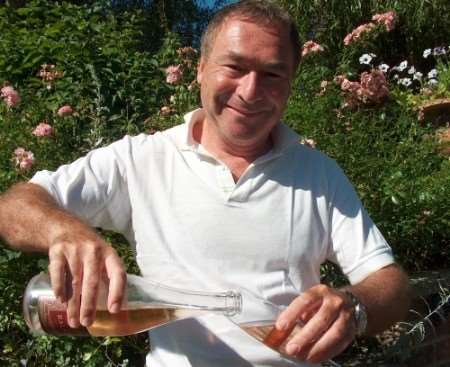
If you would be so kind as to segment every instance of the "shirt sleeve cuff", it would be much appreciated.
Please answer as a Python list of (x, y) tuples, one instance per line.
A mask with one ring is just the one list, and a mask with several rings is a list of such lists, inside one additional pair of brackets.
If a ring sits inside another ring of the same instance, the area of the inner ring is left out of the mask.
[(394, 259), (390, 251), (385, 251), (385, 252), (377, 254), (377, 256), (373, 257), (361, 262), (361, 264), (353, 269), (346, 274), (351, 284), (355, 284), (360, 282), (366, 278), (370, 274), (382, 268), (395, 263)]

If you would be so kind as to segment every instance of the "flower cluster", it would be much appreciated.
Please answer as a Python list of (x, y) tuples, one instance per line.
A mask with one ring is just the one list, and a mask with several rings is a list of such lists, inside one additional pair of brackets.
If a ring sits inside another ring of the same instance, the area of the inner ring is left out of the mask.
[[(423, 72), (418, 71), (414, 65), (409, 65), (408, 60), (404, 60), (398, 64), (392, 67), (386, 63), (382, 63), (377, 66), (378, 69), (393, 80), (399, 85), (406, 87), (415, 86), (421, 86), (425, 85), (429, 87), (433, 87), (438, 83), (437, 79), (438, 73), (437, 69), (432, 69), (424, 76)], [(373, 69), (375, 67), (373, 62), (376, 57), (376, 55), (372, 53), (368, 54), (363, 54), (359, 59), (360, 64), (369, 66)], [(432, 49), (428, 49), (423, 52), (423, 57), (426, 58), (432, 53), (435, 55), (445, 55), (446, 53), (445, 48), (440, 48), (435, 53)]]
[(44, 137), (51, 136), (53, 132), (53, 130), (52, 126), (47, 123), (47, 121), (43, 121), (36, 126), (32, 133), (34, 135), (38, 137)]
[(192, 47), (188, 46), (190, 47), (182, 47), (177, 50), (177, 54), (181, 57), (195, 57), (197, 54), (197, 50), (196, 50)]
[(379, 70), (373, 69), (368, 72), (363, 72), (360, 76), (360, 81), (358, 82), (348, 80), (344, 75), (340, 75), (335, 78), (335, 81), (346, 94), (346, 101), (344, 106), (352, 108), (361, 103), (366, 104), (381, 104), (389, 95), (389, 88), (384, 74)]
[(324, 48), (319, 44), (318, 44), (311, 40), (310, 40), (303, 44), (301, 55), (303, 57), (311, 53), (316, 53), (323, 52), (324, 50)]
[(170, 66), (165, 70), (166, 74), (166, 82), (169, 84), (176, 84), (180, 82), (183, 74), (182, 67), (180, 64), (176, 66)]
[(344, 39), (344, 45), (348, 46), (350, 44), (355, 41), (359, 40), (363, 34), (371, 31), (376, 28), (377, 24), (383, 24), (388, 32), (392, 30), (394, 27), (396, 16), (395, 12), (390, 11), (385, 13), (373, 15), (372, 20), (375, 22), (371, 22), (363, 24), (354, 29), (351, 33), (347, 34)]
[(344, 45), (348, 46), (351, 43), (361, 38), (362, 34), (370, 31), (376, 26), (372, 23), (368, 23), (359, 26), (356, 28), (350, 33), (345, 36), (344, 41)]
[(73, 112), (73, 110), (71, 106), (69, 105), (65, 105), (61, 107), (60, 107), (57, 112), (57, 115), (60, 117), (68, 116), (72, 114)]
[(14, 160), (15, 164), (18, 169), (22, 171), (26, 171), (30, 169), (32, 166), (35, 160), (34, 155), (31, 151), (26, 151), (23, 147), (19, 147), (15, 149), (14, 154), (15, 155)]
[(56, 70), (56, 65), (50, 64), (42, 64), (39, 72), (38, 75), (47, 86), (47, 89), (51, 89), (53, 84), (55, 80), (64, 76), (64, 72)]
[(0, 91), (0, 96), (4, 101), (8, 107), (13, 107), (19, 104), (21, 100), (21, 98), (19, 94), (13, 87), (9, 86), (4, 86)]
[(447, 48), (444, 46), (440, 46), (442, 47), (438, 47), (432, 48), (434, 49), (429, 48), (423, 51), (423, 56), (424, 58), (428, 58), (430, 55), (437, 56), (441, 56), (450, 53), (450, 46), (447, 47)]
[(166, 116), (170, 114), (171, 112), (172, 114), (172, 109), (168, 106), (164, 106), (160, 108), (160, 113), (162, 116)]
[(379, 14), (375, 14), (372, 18), (372, 20), (379, 24), (383, 23), (385, 25), (386, 29), (388, 32), (393, 30), (396, 17), (396, 13), (392, 11), (390, 11), (385, 13)]

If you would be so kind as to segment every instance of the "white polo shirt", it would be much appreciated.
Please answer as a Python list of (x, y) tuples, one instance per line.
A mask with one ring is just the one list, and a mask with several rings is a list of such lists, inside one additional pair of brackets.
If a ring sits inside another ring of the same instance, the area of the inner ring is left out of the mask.
[[(298, 143), (299, 136), (281, 122), (273, 133), (274, 146), (272, 150), (252, 163), (236, 183), (227, 167), (208, 153), (192, 136), (193, 124), (202, 118), (203, 110), (198, 110), (186, 115), (184, 124), (153, 135), (128, 136), (106, 147), (95, 150), (71, 164), (60, 167), (56, 172), (40, 171), (30, 180), (46, 188), (59, 204), (95, 226), (123, 233), (135, 248), (137, 261), (143, 276), (171, 286), (193, 290), (218, 291), (232, 289), (241, 290), (244, 296), (244, 311), (237, 321), (276, 317), (272, 310), (268, 310), (255, 300), (261, 299), (286, 306), (297, 294), (320, 282), (320, 265), (327, 259), (339, 264), (352, 283), (358, 282), (374, 271), (393, 263), (392, 251), (363, 208), (352, 186), (336, 163), (321, 153)], [(255, 341), (223, 316), (209, 315), (180, 321), (150, 331), (152, 350), (147, 359), (148, 367), (194, 367), (307, 366), (286, 361), (276, 353)]]

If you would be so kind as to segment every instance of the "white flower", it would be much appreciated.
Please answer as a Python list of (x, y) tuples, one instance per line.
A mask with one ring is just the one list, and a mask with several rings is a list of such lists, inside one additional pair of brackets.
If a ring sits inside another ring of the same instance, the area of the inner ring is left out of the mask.
[(363, 54), (359, 59), (360, 64), (370, 65), (370, 64), (372, 60), (375, 55), (373, 54)]
[(406, 87), (409, 87), (412, 83), (411, 79), (409, 78), (402, 78), (398, 80), (398, 83)]
[(427, 83), (429, 86), (436, 86), (438, 83), (439, 82), (435, 79), (429, 79)]
[(411, 66), (408, 71), (408, 74), (412, 75), (413, 74), (417, 71), (416, 70), (414, 66)]
[(432, 69), (427, 75), (429, 79), (432, 79), (437, 77), (438, 73), (439, 72), (435, 69)]
[(384, 72), (382, 73), (387, 73), (390, 67), (389, 65), (385, 64), (380, 64), (378, 67), (380, 71)]
[(413, 78), (415, 80), (420, 80), (418, 81), (422, 80), (423, 74), (420, 72), (415, 72)]
[(429, 49), (425, 49), (423, 52), (423, 58), (428, 58), (428, 55), (429, 57), (432, 51), (431, 48), (427, 48)]
[(445, 47), (437, 47), (433, 49), (433, 55), (436, 56), (441, 55), (445, 55), (446, 53)]
[(397, 68), (400, 72), (401, 71), (405, 70), (408, 66), (408, 62), (405, 60), (406, 61), (402, 61), (398, 66)]

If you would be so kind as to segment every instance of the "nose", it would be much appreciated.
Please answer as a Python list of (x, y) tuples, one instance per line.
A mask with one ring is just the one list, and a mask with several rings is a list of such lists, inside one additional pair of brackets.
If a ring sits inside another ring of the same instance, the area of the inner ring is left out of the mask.
[(239, 84), (237, 91), (238, 95), (241, 99), (243, 101), (247, 103), (253, 103), (263, 99), (264, 92), (261, 84), (262, 84), (257, 72), (253, 71), (250, 71), (242, 77)]

